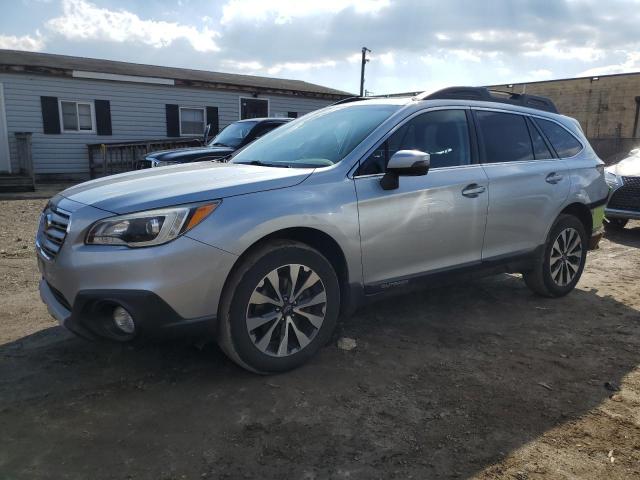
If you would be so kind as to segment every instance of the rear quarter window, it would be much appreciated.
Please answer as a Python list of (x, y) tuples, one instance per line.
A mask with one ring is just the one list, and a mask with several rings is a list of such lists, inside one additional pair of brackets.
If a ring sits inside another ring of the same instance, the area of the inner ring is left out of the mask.
[(535, 121), (539, 126), (553, 147), (560, 158), (567, 158), (577, 155), (583, 148), (581, 143), (571, 134), (567, 130), (556, 123), (551, 121), (536, 118)]

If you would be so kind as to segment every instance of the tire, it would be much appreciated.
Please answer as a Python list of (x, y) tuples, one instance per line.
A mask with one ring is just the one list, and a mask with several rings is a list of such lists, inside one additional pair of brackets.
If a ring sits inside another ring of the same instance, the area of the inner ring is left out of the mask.
[(337, 276), (330, 262), (316, 250), (302, 243), (286, 240), (273, 240), (248, 255), (230, 276), (223, 294), (219, 311), (218, 343), (225, 353), (241, 367), (259, 374), (271, 374), (291, 370), (303, 364), (316, 354), (319, 349), (329, 341), (338, 319), (340, 308), (340, 290)]
[(616, 218), (605, 218), (604, 225), (605, 229), (609, 230), (618, 231), (624, 229), (628, 222), (628, 219)]
[[(535, 293), (542, 296), (555, 298), (566, 295), (574, 289), (580, 278), (584, 268), (588, 246), (588, 240), (583, 223), (574, 216), (561, 214), (552, 227), (542, 252), (536, 260), (532, 269), (523, 273), (524, 280), (527, 286)], [(566, 249), (563, 241), (568, 238), (568, 244)]]

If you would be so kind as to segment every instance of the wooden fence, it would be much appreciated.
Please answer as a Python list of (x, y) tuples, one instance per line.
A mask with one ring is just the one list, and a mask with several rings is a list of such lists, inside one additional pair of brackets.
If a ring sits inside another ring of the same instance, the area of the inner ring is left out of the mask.
[(170, 139), (148, 140), (123, 143), (111, 143), (87, 144), (89, 161), (90, 175), (92, 179), (103, 176), (139, 169), (144, 167), (143, 161), (145, 156), (154, 151), (188, 147), (202, 145), (202, 140), (194, 138), (192, 139)]

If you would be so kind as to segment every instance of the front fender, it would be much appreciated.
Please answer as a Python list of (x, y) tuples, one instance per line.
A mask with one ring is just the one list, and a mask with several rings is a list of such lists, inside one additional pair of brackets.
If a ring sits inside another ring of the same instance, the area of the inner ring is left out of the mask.
[(193, 239), (237, 255), (241, 255), (260, 240), (279, 231), (292, 228), (308, 228), (317, 230), (333, 238), (343, 251), (346, 260), (350, 282), (361, 283), (362, 273), (357, 201), (353, 180), (347, 178), (337, 181), (333, 179), (311, 178), (302, 183), (292, 187), (224, 198), (219, 208), (206, 220), (187, 235)]

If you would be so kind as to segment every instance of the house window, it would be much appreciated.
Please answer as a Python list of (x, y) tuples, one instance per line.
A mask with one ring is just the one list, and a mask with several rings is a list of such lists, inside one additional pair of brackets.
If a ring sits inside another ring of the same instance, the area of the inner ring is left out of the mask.
[(82, 102), (68, 101), (60, 100), (60, 111), (62, 128), (64, 132), (94, 132), (94, 121), (93, 104), (90, 102)]
[(247, 119), (269, 117), (269, 99), (264, 99), (240, 97), (240, 119)]
[(184, 108), (180, 107), (180, 136), (200, 136), (203, 134), (205, 126), (205, 108)]

